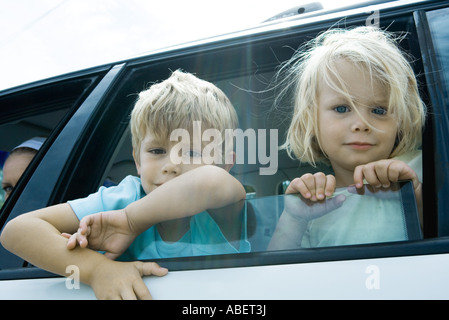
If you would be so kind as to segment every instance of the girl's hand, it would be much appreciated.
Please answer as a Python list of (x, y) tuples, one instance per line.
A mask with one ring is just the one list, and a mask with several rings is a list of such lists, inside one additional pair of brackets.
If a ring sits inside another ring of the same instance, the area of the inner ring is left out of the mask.
[(357, 166), (354, 172), (354, 180), (355, 186), (359, 189), (363, 187), (363, 180), (365, 179), (367, 183), (376, 188), (386, 188), (390, 187), (390, 184), (403, 180), (412, 180), (417, 204), (421, 220), (422, 222), (422, 214), (423, 210), (422, 205), (422, 185), (415, 171), (403, 161), (392, 159), (388, 159), (386, 160), (380, 160), (363, 165)]
[(393, 183), (403, 180), (412, 180), (415, 191), (419, 188), (421, 184), (414, 170), (403, 161), (391, 159), (381, 160), (358, 166), (354, 169), (354, 183), (357, 188), (361, 188), (363, 185), (363, 179), (367, 180), (367, 183), (376, 188), (382, 188), (380, 187), (388, 188)]
[(332, 196), (335, 190), (336, 186), (336, 178), (332, 175), (326, 175), (321, 172), (313, 174), (305, 174), (299, 178), (294, 179), (289, 185), (286, 191), (287, 194), (292, 193), (299, 193), (304, 198), (313, 202), (317, 201), (321, 201), (328, 197)]

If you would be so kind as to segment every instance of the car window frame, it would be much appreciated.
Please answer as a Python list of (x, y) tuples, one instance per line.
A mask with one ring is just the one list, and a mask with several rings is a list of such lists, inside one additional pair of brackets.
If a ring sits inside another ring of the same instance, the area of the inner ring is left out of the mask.
[[(61, 180), (67, 172), (66, 167), (67, 159), (72, 156), (73, 146), (77, 143), (78, 138), (83, 132), (84, 124), (89, 121), (93, 111), (97, 109), (100, 101), (104, 93), (116, 75), (118, 67), (116, 67), (107, 72), (104, 76), (102, 71), (95, 76), (100, 82), (93, 81), (91, 87), (87, 88), (88, 96), (84, 96), (85, 100), (79, 101), (80, 106), (74, 110), (73, 115), (69, 116), (66, 124), (64, 121), (55, 129), (42, 148), (25, 172), (15, 189), (8, 200), (2, 208), (1, 212), (0, 223), (3, 228), (6, 223), (20, 214), (38, 209), (50, 205), (54, 201), (55, 191), (60, 186)], [(20, 258), (6, 250), (0, 245), (1, 268), (9, 268), (26, 266), (28, 264)], [(45, 180), (45, 185), (41, 182)]]

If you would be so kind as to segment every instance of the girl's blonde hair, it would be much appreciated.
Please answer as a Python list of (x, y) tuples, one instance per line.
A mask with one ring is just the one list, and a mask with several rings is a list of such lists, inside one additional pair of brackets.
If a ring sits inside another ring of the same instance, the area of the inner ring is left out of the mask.
[(225, 138), (225, 130), (238, 128), (238, 120), (236, 112), (228, 97), (216, 86), (191, 74), (178, 70), (173, 72), (169, 78), (162, 82), (154, 84), (148, 89), (140, 93), (137, 101), (132, 111), (130, 123), (133, 149), (135, 153), (139, 155), (141, 143), (148, 131), (159, 141), (169, 141), (170, 135), (175, 129), (186, 129), (192, 132), (194, 121), (201, 121), (201, 127), (202, 131), (213, 128), (219, 130)]
[[(419, 96), (417, 82), (412, 69), (404, 54), (400, 50), (398, 46), (398, 39), (391, 33), (372, 27), (358, 27), (353, 29), (337, 29), (326, 31), (310, 42), (302, 50), (297, 52), (288, 63), (282, 67), (281, 72), (287, 72), (287, 78), (293, 87), (294, 95), (294, 112), (285, 143), (281, 148), (286, 149), (289, 155), (314, 166), (319, 162), (329, 163), (321, 148), (318, 140), (317, 109), (320, 81), (324, 81), (347, 98), (348, 102), (353, 104), (351, 94), (345, 88), (343, 81), (336, 72), (338, 61), (342, 59), (353, 64), (362, 72), (366, 72), (372, 79), (385, 88), (388, 95), (388, 113), (396, 120), (398, 129), (397, 141), (390, 157), (395, 157), (416, 149), (421, 145), (422, 131), (425, 119), (426, 108)], [(356, 107), (350, 106), (358, 112)]]

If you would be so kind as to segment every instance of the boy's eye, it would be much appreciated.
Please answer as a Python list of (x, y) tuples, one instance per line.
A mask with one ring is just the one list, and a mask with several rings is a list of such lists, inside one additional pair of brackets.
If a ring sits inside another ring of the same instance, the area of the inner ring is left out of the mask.
[(186, 155), (190, 157), (201, 157), (201, 153), (193, 150), (190, 150), (186, 152)]
[(344, 113), (350, 111), (349, 107), (342, 105), (340, 106), (338, 106), (334, 107), (334, 111), (336, 111), (338, 113)]
[(372, 109), (372, 113), (373, 113), (377, 115), (385, 115), (387, 114), (387, 110), (385, 108), (381, 107), (375, 107)]
[(165, 149), (159, 148), (154, 148), (152, 149), (151, 149), (147, 152), (157, 155), (165, 154)]

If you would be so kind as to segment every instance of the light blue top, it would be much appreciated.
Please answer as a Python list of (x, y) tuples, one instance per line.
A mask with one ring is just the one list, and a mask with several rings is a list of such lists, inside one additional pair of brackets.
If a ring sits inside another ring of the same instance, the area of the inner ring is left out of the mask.
[[(247, 239), (246, 208), (246, 202), (243, 212), (242, 219), (242, 234), (241, 239), (237, 244), (238, 249), (227, 240), (214, 220), (206, 210), (191, 217), (190, 224), (190, 228), (178, 242), (164, 242), (155, 226), (148, 229), (138, 236), (135, 240), (118, 260), (138, 260), (190, 256), (250, 252), (250, 244)], [(85, 198), (71, 201), (68, 202), (80, 220), (87, 215), (106, 211), (122, 209), (131, 203), (140, 199), (146, 195), (142, 187), (140, 178), (132, 176), (127, 176), (119, 185), (107, 188), (101, 187), (96, 193), (92, 194)]]

